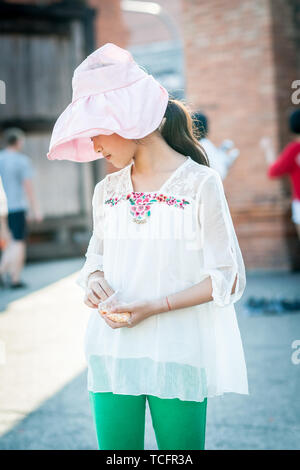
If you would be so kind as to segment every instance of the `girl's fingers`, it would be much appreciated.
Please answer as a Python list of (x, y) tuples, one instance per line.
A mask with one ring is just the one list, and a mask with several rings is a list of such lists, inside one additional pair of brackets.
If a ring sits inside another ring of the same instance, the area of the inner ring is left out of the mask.
[(131, 305), (120, 305), (116, 306), (113, 306), (111, 309), (111, 313), (123, 313), (127, 312), (130, 313), (134, 310), (129, 306)]
[(114, 291), (109, 284), (104, 278), (102, 282), (103, 283), (101, 283), (103, 287), (104, 290), (108, 296), (108, 297), (114, 294)]
[(109, 319), (106, 315), (99, 312), (101, 316), (108, 325), (114, 329), (122, 327), (126, 327), (128, 325), (125, 323), (116, 322), (114, 321)]
[(99, 299), (97, 300), (103, 300), (107, 297), (106, 292), (102, 287), (102, 278), (99, 282), (99, 280), (94, 280), (90, 285), (90, 289), (91, 293)]
[(86, 305), (92, 308), (97, 308), (98, 306), (93, 303), (88, 299), (85, 300)]
[(91, 284), (91, 289), (93, 293), (100, 301), (104, 301), (114, 293), (113, 289), (109, 286), (108, 282), (107, 282), (104, 278), (99, 281), (95, 281), (95, 282)]
[(103, 289), (102, 288), (99, 284), (92, 287), (92, 292), (94, 296), (98, 299), (98, 303), (100, 301), (104, 301), (107, 297), (106, 291)]
[(98, 305), (99, 301), (98, 297), (92, 292), (94, 291), (90, 291), (88, 294), (88, 299), (94, 304)]
[(105, 315), (101, 313), (100, 312), (101, 316), (108, 325), (114, 329), (116, 328), (116, 322), (111, 321), (110, 319), (105, 316), (107, 315)]

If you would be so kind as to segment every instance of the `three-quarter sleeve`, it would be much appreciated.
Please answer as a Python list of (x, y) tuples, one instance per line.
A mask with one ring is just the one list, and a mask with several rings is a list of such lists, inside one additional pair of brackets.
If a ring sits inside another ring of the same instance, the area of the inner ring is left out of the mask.
[(76, 283), (86, 290), (88, 277), (92, 273), (98, 270), (103, 271), (103, 216), (104, 212), (103, 189), (103, 180), (96, 184), (93, 195), (92, 200), (93, 224), (93, 230), (85, 256), (86, 260), (76, 279)]
[[(233, 224), (227, 201), (225, 195), (222, 181), (218, 173), (214, 171), (206, 177), (199, 189), (199, 216), (201, 240), (201, 245), (203, 250), (204, 270), (211, 278), (212, 282), (212, 292), (213, 302), (220, 307), (226, 306), (240, 299), (245, 289), (246, 281), (245, 267)], [(237, 278), (234, 293), (231, 294), (234, 283), (236, 276)]]

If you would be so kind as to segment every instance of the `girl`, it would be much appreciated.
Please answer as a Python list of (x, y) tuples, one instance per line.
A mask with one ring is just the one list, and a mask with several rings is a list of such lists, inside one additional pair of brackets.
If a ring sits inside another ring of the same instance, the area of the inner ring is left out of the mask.
[[(234, 304), (242, 296), (246, 281), (244, 265), (220, 177), (209, 165), (207, 157), (194, 135), (190, 113), (182, 102), (170, 98), (162, 86), (135, 63), (128, 52), (110, 43), (95, 51), (74, 73), (73, 88), (78, 90), (79, 72), (91, 71), (91, 78), (88, 82), (94, 94), (81, 93), (82, 101), (73, 98), (72, 106), (57, 126), (56, 136), (52, 141), (48, 158), (67, 158), (78, 161), (89, 161), (100, 155), (107, 158), (118, 170), (105, 176), (95, 187), (92, 200), (93, 214), (93, 232), (86, 254), (86, 260), (76, 281), (85, 291), (84, 303), (92, 309), (85, 337), (85, 352), (88, 365), (87, 383), (99, 448), (103, 450), (144, 449), (145, 407), (148, 401), (158, 449), (205, 449), (207, 399), (228, 392), (248, 394), (247, 372)], [(130, 312), (130, 321), (125, 323), (113, 321), (98, 311), (98, 305), (118, 290), (122, 295), (122, 300), (112, 311), (116, 313)], [(83, 128), (70, 130), (73, 116), (84, 109), (87, 113)], [(101, 117), (101, 124), (86, 122), (101, 109), (105, 110)], [(93, 146), (94, 156), (89, 153), (88, 142)]]

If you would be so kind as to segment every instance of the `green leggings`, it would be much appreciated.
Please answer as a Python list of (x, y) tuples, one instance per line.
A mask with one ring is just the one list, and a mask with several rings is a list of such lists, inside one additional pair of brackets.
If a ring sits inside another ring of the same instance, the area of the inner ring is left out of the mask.
[(160, 450), (204, 450), (205, 444), (206, 411), (207, 405), (207, 396), (202, 402), (190, 401), (183, 401), (177, 398), (165, 399), (150, 395), (133, 395), (115, 394), (111, 392), (89, 392), (89, 396), (92, 413), (97, 436), (99, 450), (144, 450), (146, 398), (148, 399), (149, 407), (158, 448)]

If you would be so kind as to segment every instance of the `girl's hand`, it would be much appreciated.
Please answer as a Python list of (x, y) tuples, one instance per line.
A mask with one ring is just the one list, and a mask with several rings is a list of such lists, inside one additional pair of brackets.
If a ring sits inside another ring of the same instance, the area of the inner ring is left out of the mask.
[(99, 303), (105, 300), (113, 294), (114, 290), (110, 286), (104, 277), (100, 276), (96, 277), (93, 277), (88, 281), (87, 288), (84, 299), (84, 303), (91, 308), (97, 308)]
[(144, 301), (137, 301), (130, 303), (126, 304), (118, 305), (110, 309), (110, 313), (120, 313), (129, 312), (131, 315), (130, 319), (130, 323), (116, 322), (109, 319), (106, 315), (99, 312), (101, 316), (112, 329), (124, 327), (130, 328), (137, 325), (137, 324), (156, 313), (156, 306), (154, 302)]

